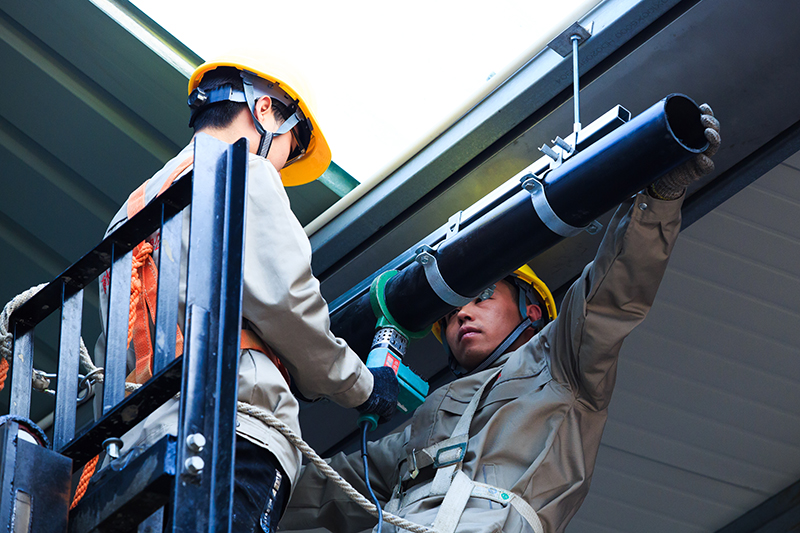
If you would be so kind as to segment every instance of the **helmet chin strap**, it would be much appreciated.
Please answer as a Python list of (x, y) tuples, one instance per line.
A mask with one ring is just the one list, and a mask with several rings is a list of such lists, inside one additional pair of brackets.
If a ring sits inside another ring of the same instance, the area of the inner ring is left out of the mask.
[(260, 141), (256, 154), (266, 159), (270, 149), (274, 135), (272, 132), (266, 130), (258, 120), (255, 114), (255, 108), (256, 100), (252, 81), (248, 76), (242, 75), (243, 88), (247, 104), (250, 111), (254, 126), (260, 136)]
[(268, 154), (271, 147), (272, 141), (274, 136), (272, 132), (263, 129), (260, 133), (260, 140), (259, 145), (256, 154), (266, 159)]
[(242, 75), (243, 87), (246, 102), (250, 110), (254, 126), (260, 136), (260, 141), (256, 154), (266, 159), (272, 144), (274, 137), (288, 133), (293, 128), (298, 124), (300, 120), (296, 112), (294, 113), (283, 122), (276, 132), (267, 131), (258, 120), (255, 114), (255, 110), (256, 98), (253, 83), (249, 76)]
[(461, 366), (456, 360), (452, 353), (445, 339), (443, 343), (449, 356), (450, 369), (457, 377), (461, 377), (482, 371), (491, 366), (500, 356), (504, 354), (507, 350), (521, 335), (526, 329), (532, 325), (530, 318), (526, 317), (495, 349), (490, 355), (486, 358), (475, 368), (468, 371)]

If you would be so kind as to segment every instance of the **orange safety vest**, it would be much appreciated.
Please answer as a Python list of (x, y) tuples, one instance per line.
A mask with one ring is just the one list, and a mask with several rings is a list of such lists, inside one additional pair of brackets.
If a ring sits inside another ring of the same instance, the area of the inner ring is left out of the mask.
[[(136, 357), (135, 369), (127, 376), (126, 381), (141, 384), (152, 378), (153, 358), (153, 350), (150, 326), (150, 321), (155, 322), (158, 270), (152, 255), (153, 245), (145, 241), (133, 248), (130, 309), (129, 316), (128, 345), (132, 342)], [(287, 369), (270, 348), (264, 344), (256, 334), (249, 330), (242, 330), (240, 347), (244, 350), (249, 349), (264, 353), (276, 366), (289, 384), (290, 377)], [(127, 207), (127, 216), (129, 220), (145, 206), (145, 194), (147, 181), (136, 189), (129, 197)], [(157, 196), (167, 190), (178, 176), (188, 169), (193, 164), (193, 156), (178, 165), (162, 186)], [(176, 358), (183, 353), (183, 335), (178, 325), (176, 339)]]

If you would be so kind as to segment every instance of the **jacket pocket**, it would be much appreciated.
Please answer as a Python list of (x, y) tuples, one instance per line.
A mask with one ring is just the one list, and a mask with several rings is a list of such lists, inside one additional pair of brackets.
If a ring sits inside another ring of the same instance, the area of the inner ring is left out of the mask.
[(478, 410), (479, 411), (487, 406), (495, 404), (499, 402), (508, 402), (520, 398), (538, 390), (542, 389), (552, 380), (552, 376), (547, 368), (543, 366), (537, 372), (526, 375), (516, 375), (506, 379), (501, 375), (500, 379), (492, 388), (480, 404)]

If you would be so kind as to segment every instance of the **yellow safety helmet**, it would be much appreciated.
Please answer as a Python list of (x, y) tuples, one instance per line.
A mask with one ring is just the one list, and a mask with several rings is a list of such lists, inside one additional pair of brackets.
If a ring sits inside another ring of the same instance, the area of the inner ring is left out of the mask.
[(546, 315), (545, 322), (549, 322), (557, 317), (557, 311), (555, 301), (550, 290), (547, 286), (534, 272), (526, 263), (515, 271), (512, 276), (528, 284), (535, 290), (538, 295), (539, 305), (544, 306), (543, 315)]
[[(307, 139), (297, 139), (306, 146), (304, 152), (285, 166), (280, 172), (284, 186), (301, 185), (315, 180), (323, 174), (331, 163), (331, 152), (309, 104), (310, 93), (294, 69), (276, 59), (250, 54), (241, 54), (231, 53), (206, 62), (199, 66), (190, 77), (188, 88), (190, 106), (197, 107), (197, 89), (204, 75), (208, 72), (220, 67), (232, 67), (242, 71), (245, 84), (245, 94), (248, 93), (248, 78), (254, 78), (250, 88), (255, 87), (257, 98), (264, 95), (276, 98), (290, 109), (298, 109), (296, 126), (289, 120), (295, 117), (287, 117), (286, 127), (305, 128)], [(252, 114), (255, 101), (248, 103)], [(234, 98), (224, 98), (233, 101), (247, 101)], [(257, 129), (261, 126), (256, 122)], [(276, 134), (284, 133), (279, 130)]]
[[(477, 367), (469, 371), (464, 370), (455, 359), (449, 346), (443, 336), (444, 318), (436, 322), (431, 328), (434, 335), (444, 347), (448, 357), (450, 368), (457, 377), (480, 371), (488, 367), (497, 360), (516, 339), (529, 327), (534, 327), (540, 330), (557, 316), (555, 301), (549, 289), (544, 282), (539, 279), (530, 267), (523, 265), (504, 279), (514, 284), (519, 290), (518, 304), (522, 321), (503, 342)], [(527, 314), (526, 301), (537, 303), (542, 310), (542, 318), (532, 323)]]

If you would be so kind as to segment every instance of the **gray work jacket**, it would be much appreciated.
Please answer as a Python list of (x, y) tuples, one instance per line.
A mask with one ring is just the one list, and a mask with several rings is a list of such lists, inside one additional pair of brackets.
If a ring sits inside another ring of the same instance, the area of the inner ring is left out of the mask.
[[(416, 479), (410, 479), (409, 454), (449, 438), (462, 413), (479, 387), (502, 366), (501, 374), (481, 401), (470, 426), (468, 448), (461, 468), (474, 481), (505, 489), (523, 498), (537, 512), (546, 532), (562, 532), (587, 495), (614, 385), (620, 347), (629, 332), (644, 319), (654, 299), (680, 228), (680, 201), (661, 201), (642, 194), (625, 202), (614, 215), (594, 261), (588, 265), (563, 299), (561, 314), (521, 348), (500, 358), (493, 368), (454, 381), (432, 393), (414, 415), (411, 424), (403, 431), (369, 444), (370, 483), (381, 501), (388, 502), (402, 477), (398, 515), (429, 527), (433, 523), (443, 497), (429, 494), (433, 467), (423, 468)], [(322, 527), (338, 533), (370, 529), (376, 521), (355, 505), (313, 466), (305, 467), (280, 527), (286, 531)], [(529, 526), (511, 506), (472, 496), (455, 530), (460, 532), (529, 531)], [(334, 456), (330, 464), (364, 494), (362, 458), (359, 453)]]

